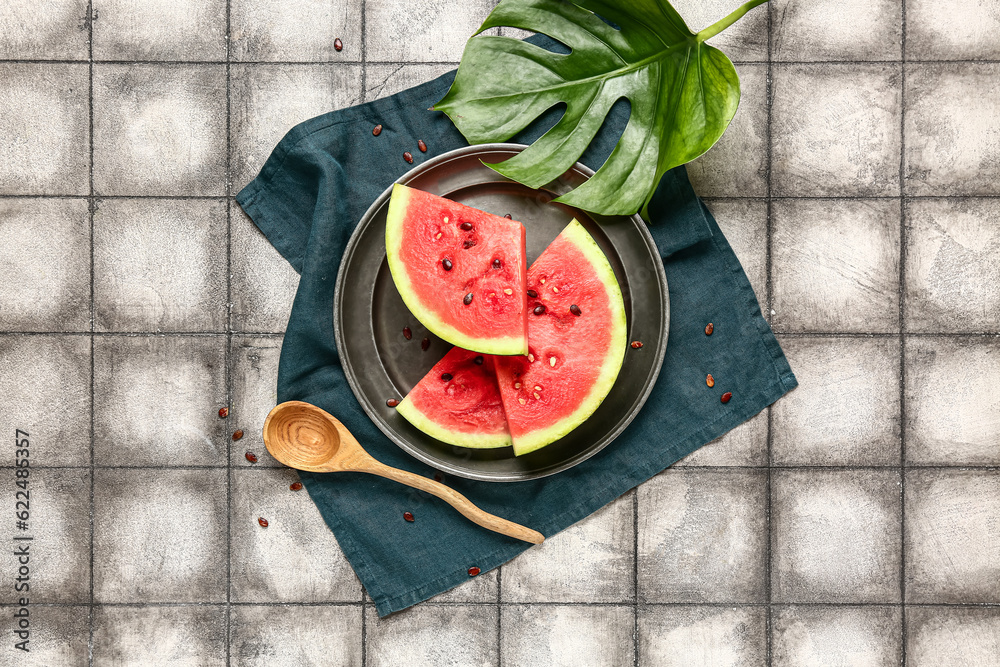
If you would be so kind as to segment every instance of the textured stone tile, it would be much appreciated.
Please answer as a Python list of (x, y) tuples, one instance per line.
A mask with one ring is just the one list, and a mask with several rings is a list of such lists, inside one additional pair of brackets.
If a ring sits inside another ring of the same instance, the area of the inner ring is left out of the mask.
[(624, 602), (634, 600), (633, 577), (633, 554), (634, 542), (632, 495), (627, 494), (583, 520), (526, 552), (504, 566), (501, 595), (505, 602)]
[(89, 154), (88, 65), (81, 64), (0, 63), (0, 135), (6, 139), (0, 143), (0, 194), (80, 195), (89, 193)]
[(94, 216), (94, 276), (95, 328), (100, 331), (224, 331), (227, 313), (226, 250), (227, 202), (220, 200), (103, 199)]
[(908, 338), (906, 345), (907, 371), (906, 377), (907, 433), (906, 457), (908, 463), (928, 465), (1000, 465), (1000, 398), (996, 391), (996, 379), (1000, 377), (1000, 341), (993, 339), (939, 338)]
[[(263, 425), (268, 413), (277, 403), (277, 371), (282, 341), (281, 337), (254, 337), (234, 336), (232, 346), (232, 402), (228, 422), (231, 431), (244, 430), (244, 437), (232, 446), (231, 457), (234, 466), (283, 467), (266, 450), (262, 437)], [(244, 456), (249, 450), (259, 458), (256, 464), (250, 464)]]
[(471, 578), (458, 586), (431, 598), (429, 600), (435, 602), (464, 603), (483, 603), (496, 602), (498, 598), (498, 579), (499, 568)]
[[(231, 555), (232, 601), (237, 602), (320, 602), (361, 600), (361, 585), (306, 490), (292, 491), (288, 486), (300, 479), (296, 472), (287, 468), (272, 470), (234, 470), (232, 480)], [(264, 517), (270, 525), (265, 529), (260, 527), (258, 517)]]
[(901, 3), (895, 0), (777, 0), (773, 6), (773, 27), (772, 58), (776, 61), (846, 61), (899, 60), (901, 56), (902, 17)]
[[(901, 79), (898, 65), (817, 64), (776, 66), (773, 71), (772, 140), (772, 193), (778, 196), (873, 196), (895, 195), (899, 193), (900, 118)], [(911, 100), (907, 85), (907, 104)]]
[(432, 80), (456, 68), (454, 64), (372, 64), (367, 66), (366, 75), (365, 101), (369, 101), (379, 98), (390, 96), (409, 88)]
[(88, 331), (90, 315), (90, 229), (87, 202), (81, 199), (12, 199), (0, 199), (0, 237), (5, 241), (0, 247), (0, 266), (4, 267), (4, 279), (0, 286), (0, 331)]
[(94, 455), (96, 465), (224, 465), (227, 449), (226, 421), (218, 417), (217, 410), (226, 404), (225, 369), (225, 340), (221, 337), (104, 337), (95, 338), (95, 372)]
[(632, 607), (604, 606), (581, 606), (519, 605), (503, 607), (501, 619), (501, 664), (510, 667), (533, 667), (539, 665), (554, 667), (631, 667), (634, 663), (634, 648), (633, 635), (634, 615)]
[(723, 436), (707, 444), (675, 464), (675, 469), (690, 466), (761, 466), (767, 464), (767, 409), (732, 430)]
[[(32, 541), (11, 541), (0, 557), (0, 566), (9, 574), (8, 585), (0, 587), (0, 602), (14, 604), (22, 597), (28, 596), (32, 603), (88, 603), (90, 592), (90, 536), (89, 532), (90, 490), (89, 470), (81, 469), (50, 469), (38, 468), (31, 471), (26, 489), (16, 488), (13, 481), (9, 482), (12, 510), (29, 509), (28, 531), (11, 531), (12, 536), (32, 536)], [(14, 578), (21, 564), (19, 548), (27, 547), (29, 555), (30, 580), (16, 582)], [(16, 591), (15, 584), (26, 584), (31, 588), (26, 591)]]
[(997, 556), (1000, 539), (1000, 478), (995, 471), (969, 471), (911, 470), (906, 473), (905, 539), (906, 555), (906, 602), (911, 603), (1000, 603), (1000, 561)]
[(94, 598), (96, 602), (224, 602), (226, 598), (226, 470), (126, 469), (96, 469), (94, 495)]
[(780, 343), (799, 382), (799, 387), (772, 406), (772, 461), (774, 465), (896, 465), (900, 461), (899, 343), (897, 339), (875, 338), (783, 338)]
[(224, 606), (181, 606), (151, 607), (147, 606), (111, 607), (98, 605), (94, 609), (94, 629), (93, 652), (94, 664), (139, 667), (143, 665), (197, 665), (201, 667), (223, 667), (226, 663), (226, 614)]
[(57, 59), (61, 60), (78, 59), (86, 60), (88, 56), (86, 21), (87, 3), (81, 0), (51, 0), (46, 2), (44, 11), (40, 11), (36, 0), (9, 0), (0, 7), (0, 59)]
[(1000, 76), (1000, 63), (958, 63), (952, 64), (907, 64), (904, 170), (904, 192), (908, 195), (1000, 195), (1000, 106), (987, 91), (991, 91)]
[(94, 134), (94, 189), (100, 195), (221, 195), (225, 193), (226, 163), (226, 86), (224, 65), (106, 65), (94, 66), (93, 112)]
[(280, 139), (297, 124), (330, 111), (359, 103), (362, 98), (362, 67), (353, 65), (276, 65), (233, 65), (231, 71), (232, 183), (233, 193), (237, 192), (255, 177)]
[(638, 626), (639, 656), (638, 664), (644, 667), (757, 667), (766, 664), (766, 609), (761, 607), (651, 606), (640, 609)]
[(774, 292), (772, 326), (781, 331), (860, 332), (894, 332), (899, 330), (899, 269), (900, 207), (898, 201), (886, 199), (870, 200), (840, 200), (789, 199), (773, 201), (772, 280)]
[[(66, 465), (87, 466), (90, 461), (90, 409), (91, 353), (89, 336), (2, 336), (0, 340), (0, 413), (9, 429), (21, 429), (29, 434), (31, 463), (33, 467)], [(6, 446), (0, 455), (0, 465), (14, 466), (15, 449)]]
[(167, 60), (226, 61), (226, 28), (227, 0), (93, 0), (95, 19), (93, 26), (93, 55), (96, 60)]
[[(767, 60), (767, 23), (768, 7), (764, 6), (753, 10), (727, 29), (710, 39), (708, 43), (722, 50), (733, 62)], [(687, 25), (693, 32), (697, 32), (711, 25), (731, 13), (739, 5), (723, 0), (673, 0), (671, 4), (678, 10)]]
[(900, 608), (875, 606), (856, 607), (846, 606), (793, 606), (776, 608), (773, 615), (772, 628), (773, 663), (777, 667), (797, 667), (803, 665), (839, 665), (855, 667), (880, 667), (900, 664), (902, 657), (902, 625)]
[[(62, 606), (58, 607), (29, 607), (29, 632), (27, 652), (14, 648), (14, 644), (23, 640), (13, 634), (13, 624), (7, 624), (6, 638), (10, 643), (4, 646), (5, 659), (16, 660), (7, 664), (23, 667), (87, 667), (89, 663), (89, 609), (85, 606)], [(4, 606), (0, 610), (6, 620), (21, 608)]]
[(640, 599), (646, 602), (765, 602), (765, 582), (767, 535), (766, 502), (766, 474), (756, 471), (676, 471), (668, 470), (638, 487), (638, 582)]
[(898, 471), (862, 470), (839, 471), (801, 470), (797, 471), (776, 471), (772, 474), (771, 537), (772, 568), (771, 573), (772, 599), (777, 602), (883, 603), (899, 601), (900, 589), (900, 483)]
[(765, 202), (758, 200), (728, 199), (716, 199), (705, 202), (740, 262), (762, 306), (766, 305), (767, 293), (766, 289), (767, 253), (767, 207)]
[(940, 60), (995, 59), (1000, 58), (1000, 5), (990, 1), (970, 2), (963, 0), (906, 0), (906, 46), (907, 58), (913, 60)]
[(369, 62), (438, 62), (445, 61), (457, 63), (460, 59), (465, 43), (481, 25), (495, 4), (492, 0), (471, 0), (463, 4), (460, 10), (444, 0), (415, 0), (407, 4), (405, 11), (400, 11), (400, 5), (393, 0), (369, 0), (366, 4), (365, 38), (366, 42), (366, 57)]
[(1000, 667), (1000, 610), (992, 608), (912, 607), (907, 609), (907, 643), (906, 647), (907, 665), (914, 667), (940, 667), (944, 665), (986, 667)]
[(362, 663), (362, 610), (360, 606), (263, 606), (249, 605), (234, 607), (232, 613), (230, 665), (242, 667), (296, 667), (313, 664), (327, 664), (323, 661), (332, 660), (339, 667), (360, 667)]
[(299, 275), (294, 269), (277, 251), (237, 204), (232, 203), (231, 276), (232, 304), (231, 308), (232, 326), (235, 331), (252, 332), (284, 332), (290, 315), (292, 304), (299, 282)]
[(1000, 202), (994, 199), (920, 199), (907, 202), (906, 297), (906, 318), (908, 331), (951, 332), (1000, 331), (1000, 288), (997, 281), (997, 267), (1000, 263)]
[(498, 662), (497, 608), (492, 606), (467, 606), (455, 605), (435, 606), (420, 605), (379, 619), (373, 607), (366, 608), (367, 667), (396, 667), (400, 665), (411, 667), (437, 667), (443, 663), (473, 667), (493, 667)]
[(686, 168), (695, 191), (701, 196), (764, 196), (767, 192), (767, 154), (766, 65), (741, 65), (736, 67), (741, 81), (741, 97), (738, 109), (727, 131), (714, 147), (701, 157), (688, 164)]
[[(362, 3), (342, 0), (233, 0), (231, 4), (232, 58), (239, 61), (324, 61), (361, 60)], [(342, 39), (342, 52), (335, 51), (334, 43), (337, 38)]]

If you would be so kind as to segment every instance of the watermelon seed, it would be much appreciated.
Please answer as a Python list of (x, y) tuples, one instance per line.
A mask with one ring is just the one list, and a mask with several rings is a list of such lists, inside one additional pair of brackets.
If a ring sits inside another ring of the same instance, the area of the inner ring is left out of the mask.
[(386, 405), (389, 407), (395, 407), (399, 404), (399, 400), (392, 398), (386, 400)]
[(544, 283), (546, 282), (544, 278), (542, 278), (541, 280), (540, 278), (540, 283), (542, 284), (546, 284)]
[(293, 482), (289, 487), (289, 489), (293, 491), (297, 491), (302, 490), (303, 486), (301, 482)]
[(443, 222), (446, 223), (450, 222), (449, 221), (449, 217), (448, 216), (444, 216), (443, 218)]
[(528, 357), (529, 363), (533, 363), (534, 361), (534, 355), (530, 353), (529, 352)]
[(453, 266), (453, 264), (451, 260), (447, 259), (443, 259), (442, 261), (442, 265), (444, 269), (444, 270), (448, 271), (452, 270)]
[(495, 292), (491, 292), (487, 295), (491, 298), (494, 298), (496, 296)]
[(536, 315), (540, 315), (545, 313), (546, 309), (545, 305), (541, 304), (539, 304), (533, 309), (533, 313)]
[(426, 143), (422, 140), (418, 140), (417, 144), (420, 151), (423, 152), (427, 152), (427, 147)]
[(506, 295), (512, 295), (512, 290), (508, 288), (503, 290)]
[(224, 407), (219, 409), (218, 414), (220, 418), (225, 418), (229, 415), (229, 411), (228, 407)]
[(705, 334), (708, 335), (712, 335), (712, 334), (714, 330), (714, 324), (710, 322), (705, 328)]
[(706, 383), (709, 388), (714, 387), (715, 383), (714, 377), (710, 374), (708, 374), (706, 378)]
[(524, 405), (526, 404), (526, 400), (523, 398), (518, 398), (518, 401), (520, 405)]
[(732, 396), (732, 392), (725, 392), (721, 397), (721, 402), (725, 404), (729, 402)]
[(463, 299), (463, 301), (464, 305), (470, 305), (473, 299), (473, 293), (467, 293)]
[(263, 517), (259, 517), (258, 520), (259, 525), (264, 528), (267, 528), (269, 524), (267, 520)]
[(502, 263), (500, 259), (499, 258), (495, 258), (492, 263), (492, 265), (494, 269), (498, 269), (502, 268)]
[(569, 309), (571, 313), (575, 315), (575, 316), (579, 316), (583, 313), (582, 312), (578, 305), (574, 304), (572, 304)]
[(336, 38), (334, 42), (334, 47), (336, 51), (340, 52), (343, 48), (343, 44), (340, 38)]
[(408, 327), (404, 327), (402, 331), (403, 335), (406, 340), (411, 340), (412, 336), (412, 333), (410, 328)]
[(542, 387), (538, 385), (535, 385), (534, 388), (537, 391), (541, 391), (542, 389)]
[(470, 222), (466, 221), (466, 222), (461, 223), (460, 228), (465, 231), (469, 231), (473, 229), (473, 224)]
[(408, 511), (403, 513), (403, 518), (408, 522), (414, 522), (414, 517), (412, 513)]
[(537, 298), (538, 296), (537, 292), (534, 290), (529, 289), (528, 291), (527, 289), (527, 296), (530, 298)]
[(522, 385), (520, 385), (522, 384), (518, 382), (514, 384), (514, 388), (516, 389), (520, 389)]
[(382, 130), (382, 126), (383, 125), (379, 124), (373, 128), (372, 132), (373, 136), (378, 136), (381, 134)]
[(480, 572), (481, 571), (479, 567), (470, 567), (468, 571), (469, 576), (472, 577), (477, 576)]
[(443, 482), (443, 476), (439, 473), (435, 473), (434, 476), (434, 480), (438, 482)]
[(533, 395), (536, 399), (540, 399), (540, 395), (538, 392), (534, 392)]
[(559, 291), (558, 287), (554, 286), (553, 287), (552, 289), (553, 293), (558, 293)]
[(630, 346), (634, 349), (639, 349), (643, 347), (643, 343), (640, 341), (633, 341)]
[(512, 215), (509, 213), (508, 213), (503, 216), (503, 217), (508, 219), (512, 219)]
[(258, 458), (253, 452), (249, 451), (248, 450), (245, 454), (245, 459), (251, 463), (257, 463), (258, 459)]
[(411, 153), (407, 151), (403, 153), (403, 157), (406, 162), (412, 164), (413, 162), (413, 157)]
[(233, 433), (232, 438), (233, 441), (237, 441), (243, 438), (244, 434), (244, 430), (238, 429)]
[(449, 373), (443, 373), (441, 376), (441, 380), (446, 382), (451, 380), (453, 379), (453, 375)]
[(441, 234), (440, 232), (435, 235), (435, 240), (439, 240), (442, 236), (442, 232)]
[(424, 338), (421, 342), (421, 347), (422, 351), (426, 351), (429, 349), (430, 343), (429, 338)]
[(476, 241), (471, 239), (468, 239), (463, 242), (463, 247), (464, 249), (468, 249), (476, 245)]
[(550, 357), (549, 361), (551, 367), (555, 367), (557, 362), (557, 361), (556, 357)]
[(484, 361), (484, 360), (483, 356), (479, 355), (481, 356), (476, 356), (474, 359), (474, 363), (477, 365), (482, 365)]

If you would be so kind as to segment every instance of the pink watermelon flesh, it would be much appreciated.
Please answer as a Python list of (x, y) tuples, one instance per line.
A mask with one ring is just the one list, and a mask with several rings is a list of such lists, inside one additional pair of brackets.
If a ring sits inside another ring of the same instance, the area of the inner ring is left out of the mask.
[[(528, 272), (527, 289), (538, 295), (528, 300), (529, 356), (496, 357), (497, 379), (516, 455), (529, 453), (561, 438), (585, 421), (598, 407), (610, 391), (621, 369), (627, 341), (626, 321), (623, 298), (612, 268), (598, 245), (580, 223), (574, 219), (531, 266)], [(538, 306), (544, 307), (544, 312), (533, 313)]]
[(397, 411), (415, 426), (434, 438), (453, 445), (475, 448), (489, 448), (511, 446), (511, 441), (495, 375), (493, 357), (456, 347), (451, 349), (407, 395), (397, 406)]
[(526, 277), (525, 231), (519, 222), (497, 216), (425, 192), (395, 184), (386, 220), (386, 245), (389, 267), (395, 284), (406, 306), (426, 328), (444, 340), (468, 350), (500, 355), (526, 354), (527, 346), (525, 281)]

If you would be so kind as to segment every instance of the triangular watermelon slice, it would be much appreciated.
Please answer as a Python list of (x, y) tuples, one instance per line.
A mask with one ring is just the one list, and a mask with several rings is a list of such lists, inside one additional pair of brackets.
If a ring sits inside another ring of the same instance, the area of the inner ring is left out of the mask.
[(519, 456), (534, 451), (563, 437), (585, 421), (603, 401), (613, 386), (621, 369), (627, 344), (626, 318), (623, 297), (612, 267), (594, 239), (578, 221), (573, 220), (529, 268), (527, 281), (529, 353), (527, 357), (498, 357), (496, 361), (497, 377), (515, 453)]
[(492, 448), (510, 446), (511, 441), (496, 380), (493, 357), (455, 347), (446, 354), (397, 406), (398, 412), (416, 427), (434, 438), (453, 445), (472, 448)]
[(519, 222), (490, 214), (429, 193), (396, 184), (393, 189), (386, 219), (386, 253), (393, 281), (406, 306), (429, 331), (454, 345), (477, 352), (500, 355), (527, 354), (525, 281), (526, 277), (525, 232)]

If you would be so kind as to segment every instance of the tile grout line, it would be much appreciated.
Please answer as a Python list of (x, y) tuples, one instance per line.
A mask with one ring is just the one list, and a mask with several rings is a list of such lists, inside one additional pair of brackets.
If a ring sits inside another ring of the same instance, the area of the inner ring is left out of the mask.
[(88, 629), (88, 666), (93, 667), (94, 645), (94, 542), (95, 510), (95, 340), (94, 334), (96, 317), (95, 294), (95, 276), (94, 229), (96, 202), (94, 195), (94, 70), (93, 47), (93, 0), (89, 0), (86, 9), (86, 20), (88, 35), (88, 82), (89, 184), (88, 208), (90, 231), (90, 441), (89, 464), (89, 580)]
[[(233, 441), (229, 434), (229, 420), (227, 416), (224, 434), (226, 445), (226, 548), (227, 556), (226, 563), (225, 646), (226, 666), (231, 665), (232, 611), (232, 471)], [(233, 355), (232, 316), (232, 200), (226, 200), (226, 263), (225, 380), (226, 389), (225, 406), (232, 406)], [(226, 164), (225, 193), (231, 193), (232, 169), (231, 94), (231, 0), (226, 0), (226, 28), (225, 41), (226, 61), (225, 65), (226, 99)]]
[[(773, 3), (768, 2), (767, 7), (767, 47), (765, 100), (766, 104), (765, 144), (766, 156), (765, 200), (766, 218), (766, 239), (765, 256), (766, 278), (766, 321), (772, 326), (773, 298), (773, 205), (772, 177), (773, 145), (772, 131), (773, 84)], [(771, 666), (773, 658), (772, 621), (772, 583), (771, 579), (772, 559), (772, 523), (771, 519), (773, 418), (771, 406), (767, 406), (766, 455), (765, 500), (765, 519), (767, 527), (766, 532), (764, 586), (766, 598), (765, 617), (765, 655), (766, 665)]]
[[(844, 66), (871, 65), (890, 65), (899, 64), (898, 60), (733, 60), (733, 64), (739, 66), (753, 65), (764, 66), (771, 64), (782, 66)], [(92, 62), (103, 65), (196, 66), (221, 66), (227, 64), (227, 60), (180, 60), (96, 59)], [(338, 60), (229, 60), (228, 62), (240, 65), (257, 66), (310, 66), (317, 67), (341, 65), (365, 65), (367, 60)], [(915, 64), (932, 66), (937, 65), (944, 66), (958, 64), (1000, 65), (1000, 59), (967, 59), (915, 59), (906, 61)], [(0, 58), (0, 64), (83, 65), (92, 61), (81, 59), (22, 59)], [(458, 66), (460, 61), (444, 60), (412, 61), (374, 60), (370, 63), (374, 65), (434, 66), (447, 65)]]
[(638, 580), (638, 535), (639, 517), (638, 486), (633, 489), (633, 591), (633, 663), (634, 667), (640, 667), (639, 615), (639, 606), (640, 596)]
[(502, 650), (502, 611), (503, 607), (502, 602), (502, 574), (503, 564), (497, 567), (497, 597), (496, 601), (497, 615), (497, 663), (498, 667), (503, 667)]
[(906, 277), (906, 206), (905, 191), (906, 135), (905, 131), (906, 103), (905, 93), (906, 79), (906, 0), (901, 0), (900, 103), (900, 153), (899, 166), (900, 248), (898, 273), (899, 323), (899, 399), (900, 457), (899, 461), (900, 507), (900, 556), (899, 579), (900, 609), (900, 647), (901, 667), (906, 667), (907, 659), (907, 645), (906, 582), (905, 578), (906, 566), (905, 514), (906, 452), (906, 315), (905, 307), (906, 297), (905, 281)]

